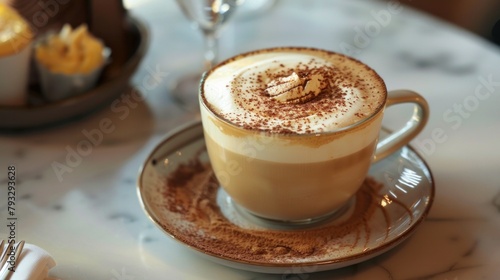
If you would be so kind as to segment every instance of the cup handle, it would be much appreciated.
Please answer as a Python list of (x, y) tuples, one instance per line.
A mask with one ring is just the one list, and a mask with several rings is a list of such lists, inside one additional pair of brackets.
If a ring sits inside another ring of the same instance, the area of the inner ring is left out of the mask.
[(380, 139), (377, 145), (373, 160), (374, 163), (386, 157), (406, 145), (416, 136), (420, 133), (428, 121), (429, 115), (429, 107), (427, 101), (422, 96), (415, 92), (408, 90), (395, 90), (389, 92), (386, 104), (386, 108), (396, 104), (409, 103), (414, 103), (413, 114), (403, 127), (382, 139)]

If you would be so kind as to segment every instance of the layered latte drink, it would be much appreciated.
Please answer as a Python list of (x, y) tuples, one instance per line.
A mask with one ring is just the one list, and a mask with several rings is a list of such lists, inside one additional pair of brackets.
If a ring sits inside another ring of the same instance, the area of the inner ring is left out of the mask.
[(387, 93), (383, 80), (369, 67), (358, 61), (343, 55), (322, 50), (303, 48), (276, 48), (257, 51), (240, 55), (221, 63), (205, 75), (200, 86), (200, 103), (205, 139), (212, 167), (222, 187), (237, 204), (255, 215), (265, 218), (286, 221), (298, 221), (322, 217), (337, 210), (355, 194), (366, 176), (373, 157), (381, 124)]

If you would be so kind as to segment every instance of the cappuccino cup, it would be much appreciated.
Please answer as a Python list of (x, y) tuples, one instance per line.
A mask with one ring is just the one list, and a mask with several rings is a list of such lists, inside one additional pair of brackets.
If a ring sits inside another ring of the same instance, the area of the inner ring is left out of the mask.
[[(206, 145), (213, 171), (221, 186), (236, 206), (260, 218), (289, 223), (300, 223), (317, 220), (328, 217), (343, 207), (358, 191), (367, 175), (371, 164), (389, 155), (410, 142), (424, 127), (428, 119), (429, 111), (427, 103), (423, 97), (410, 90), (387, 91), (384, 81), (373, 69), (357, 60), (338, 53), (320, 49), (296, 47), (281, 47), (254, 51), (238, 55), (218, 64), (204, 75), (200, 84), (199, 102)], [(378, 139), (385, 108), (402, 103), (414, 103), (413, 114), (404, 126), (383, 139)]]

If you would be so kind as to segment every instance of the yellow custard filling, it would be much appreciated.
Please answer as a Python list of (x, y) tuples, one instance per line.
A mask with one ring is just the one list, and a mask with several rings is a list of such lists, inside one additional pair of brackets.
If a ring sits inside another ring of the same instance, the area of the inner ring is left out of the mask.
[(92, 35), (88, 30), (86, 25), (82, 25), (73, 30), (69, 25), (65, 25), (59, 33), (51, 35), (43, 42), (36, 46), (36, 59), (52, 72), (64, 74), (87, 74), (101, 66), (104, 62), (104, 58), (103, 53), (104, 47), (103, 43)]
[(18, 53), (26, 47), (32, 41), (33, 37), (33, 33), (27, 21), (12, 8), (4, 4), (0, 3), (0, 57), (12, 55)]

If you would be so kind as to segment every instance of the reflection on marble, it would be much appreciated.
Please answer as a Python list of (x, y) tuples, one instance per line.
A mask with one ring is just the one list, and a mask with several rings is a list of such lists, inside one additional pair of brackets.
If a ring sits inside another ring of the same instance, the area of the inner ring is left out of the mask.
[[(373, 67), (384, 78), (389, 89), (408, 88), (420, 92), (429, 102), (432, 114), (428, 126), (412, 144), (428, 163), (436, 180), (436, 197), (429, 216), (412, 237), (394, 249), (369, 261), (334, 271), (316, 272), (312, 269), (293, 269), (282, 275), (268, 275), (227, 268), (205, 259), (167, 237), (148, 220), (140, 206), (135, 187), (139, 166), (167, 131), (198, 117), (179, 108), (168, 94), (169, 85), (177, 73), (202, 67), (202, 42), (199, 33), (192, 30), (173, 1), (131, 1), (135, 3), (131, 12), (145, 21), (151, 30), (152, 40), (148, 52), (132, 82), (145, 98), (133, 101), (133, 92), (124, 93), (113, 105), (97, 110), (90, 115), (48, 127), (18, 132), (0, 131), (0, 223), (5, 224), (7, 216), (6, 186), (8, 165), (15, 165), (17, 174), (16, 213), (18, 219), (16, 237), (38, 245), (52, 254), (58, 265), (50, 271), (52, 276), (63, 279), (260, 279), (496, 279), (500, 273), (500, 184), (498, 180), (500, 150), (496, 148), (500, 137), (500, 73), (500, 49), (481, 38), (402, 6), (385, 25), (376, 25), (374, 14), (388, 10), (386, 3), (364, 0), (303, 1), (297, 0), (277, 1), (265, 14), (242, 16), (226, 26), (221, 38), (222, 58), (258, 48), (288, 45), (310, 46), (339, 51), (347, 44), (353, 45), (352, 55)], [(85, 132), (96, 131), (103, 119), (109, 120), (114, 128), (93, 145)], [(400, 124), (402, 111), (390, 109), (383, 124), (392, 129)], [(365, 44), (356, 44), (357, 32), (371, 25), (374, 29)], [(59, 174), (54, 169), (55, 161), (65, 166)], [(1, 226), (0, 238), (7, 238), (7, 227)], [(157, 83), (148, 87), (145, 81), (157, 77)]]

